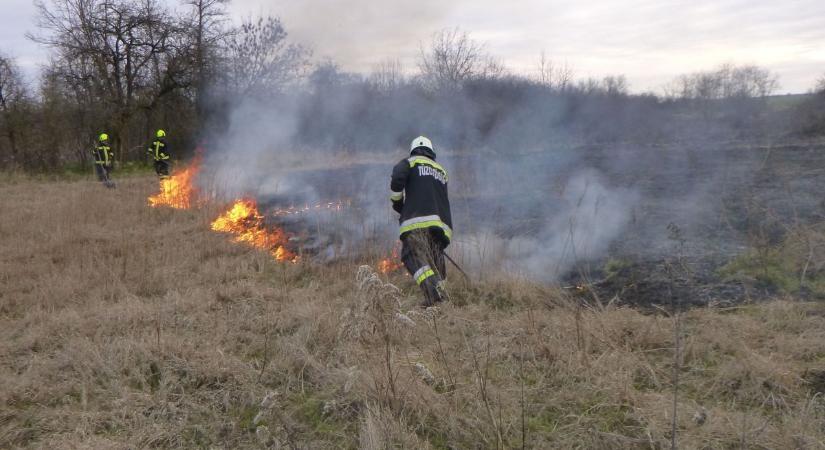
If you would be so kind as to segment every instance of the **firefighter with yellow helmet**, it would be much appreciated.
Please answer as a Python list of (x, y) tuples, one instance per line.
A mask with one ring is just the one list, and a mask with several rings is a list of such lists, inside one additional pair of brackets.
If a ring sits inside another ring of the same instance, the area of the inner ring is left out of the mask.
[(93, 150), (94, 163), (95, 171), (99, 181), (108, 188), (112, 188), (116, 185), (110, 180), (110, 173), (113, 169), (113, 154), (109, 142), (109, 137), (107, 133), (101, 133), (98, 137), (98, 141)]
[(156, 133), (155, 139), (150, 145), (147, 151), (153, 157), (155, 170), (160, 179), (163, 180), (169, 177), (171, 157), (169, 151), (169, 147), (166, 141), (166, 132), (160, 128)]

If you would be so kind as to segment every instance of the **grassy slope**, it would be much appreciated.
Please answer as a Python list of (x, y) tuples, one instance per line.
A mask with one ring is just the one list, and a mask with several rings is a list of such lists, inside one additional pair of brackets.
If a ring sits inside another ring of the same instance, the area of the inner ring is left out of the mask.
[[(577, 309), (560, 292), (510, 280), (467, 286), (453, 279), (453, 302), (436, 317), (411, 312), (412, 326), (395, 318), (398, 303), (405, 312), (416, 302), (414, 286), (400, 273), (390, 278), (400, 293), (364, 272), (356, 283), (357, 264), (317, 267), (274, 263), (267, 255), (230, 243), (207, 228), (214, 211), (178, 211), (146, 208), (145, 197), (155, 187), (151, 177), (125, 179), (115, 192), (88, 181), (33, 182), (17, 177), (0, 186), (0, 448), (23, 447), (83, 448), (128, 447), (234, 448), (282, 445), (298, 448), (483, 447), (525, 447), (639, 448), (669, 446), (673, 344), (673, 320), (624, 308)], [(825, 440), (825, 374), (825, 305), (784, 300), (727, 310), (693, 310), (684, 315), (683, 365), (678, 408), (678, 438), (684, 448), (824, 448)], [(701, 426), (692, 417), (704, 408), (707, 420)]]

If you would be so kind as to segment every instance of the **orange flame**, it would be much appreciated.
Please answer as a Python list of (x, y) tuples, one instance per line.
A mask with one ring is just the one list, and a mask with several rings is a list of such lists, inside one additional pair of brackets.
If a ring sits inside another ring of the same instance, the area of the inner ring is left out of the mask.
[(403, 267), (402, 263), (399, 256), (400, 250), (400, 243), (396, 243), (391, 253), (390, 257), (380, 260), (377, 267), (379, 272), (383, 274), (388, 274), (396, 271)]
[(165, 206), (177, 209), (187, 209), (193, 206), (197, 196), (197, 190), (194, 185), (194, 181), (200, 169), (201, 163), (201, 157), (196, 157), (190, 164), (171, 176), (160, 181), (160, 193), (148, 197), (148, 204), (153, 207)]
[(211, 223), (211, 229), (214, 231), (234, 234), (233, 242), (245, 243), (253, 247), (266, 250), (278, 261), (298, 262), (298, 256), (287, 248), (288, 238), (286, 232), (279, 228), (270, 231), (265, 225), (263, 216), (259, 212), (255, 201), (248, 199), (239, 199), (230, 208)]

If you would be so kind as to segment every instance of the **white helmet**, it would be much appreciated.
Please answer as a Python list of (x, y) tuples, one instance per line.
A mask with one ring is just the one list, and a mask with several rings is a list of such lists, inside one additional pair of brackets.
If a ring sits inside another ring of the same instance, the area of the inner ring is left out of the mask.
[(419, 136), (414, 139), (411, 143), (410, 151), (412, 151), (419, 147), (425, 147), (433, 151), (434, 151), (432, 143), (428, 138), (423, 136)]

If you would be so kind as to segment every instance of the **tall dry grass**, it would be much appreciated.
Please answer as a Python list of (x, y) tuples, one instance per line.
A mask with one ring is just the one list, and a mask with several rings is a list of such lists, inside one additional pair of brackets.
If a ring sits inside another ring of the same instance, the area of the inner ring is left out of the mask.
[[(674, 322), (665, 315), (647, 315), (625, 307), (584, 308), (574, 303), (561, 291), (517, 281), (466, 282), (452, 278), (452, 304), (435, 311), (417, 311), (418, 289), (401, 273), (385, 278), (357, 265), (276, 264), (267, 254), (234, 244), (207, 227), (215, 211), (148, 209), (144, 201), (155, 185), (151, 178), (122, 179), (112, 192), (92, 182), (37, 182), (17, 177), (0, 186), (0, 448), (260, 448), (660, 448), (670, 446)], [(677, 427), (681, 448), (825, 448), (825, 305), (785, 299), (727, 309), (693, 309), (683, 315)]]

